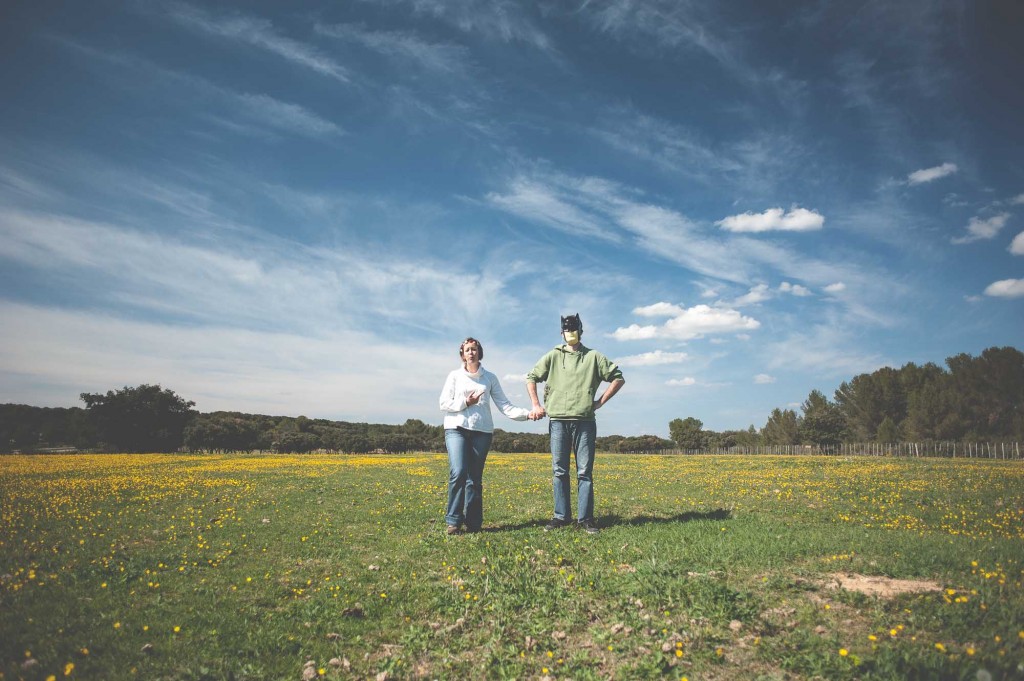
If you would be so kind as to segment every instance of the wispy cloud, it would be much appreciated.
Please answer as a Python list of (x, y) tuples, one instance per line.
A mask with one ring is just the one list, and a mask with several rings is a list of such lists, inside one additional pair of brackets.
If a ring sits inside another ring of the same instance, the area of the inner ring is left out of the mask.
[(655, 50), (669, 55), (702, 54), (714, 61), (734, 77), (748, 84), (760, 84), (769, 79), (749, 62), (743, 53), (744, 42), (740, 35), (729, 32), (730, 24), (721, 17), (713, 14), (716, 6), (697, 3), (681, 3), (668, 0), (651, 0), (643, 2), (618, 2), (614, 0), (589, 0), (582, 4), (577, 13), (599, 31), (627, 44), (637, 52)]
[(985, 219), (977, 217), (972, 217), (967, 226), (967, 234), (963, 236), (951, 239), (952, 244), (965, 244), (974, 242), (980, 240), (986, 240), (991, 239), (997, 235), (1006, 224), (1010, 216), (1010, 213), (1001, 213)]
[(843, 282), (837, 282), (826, 285), (823, 290), (828, 293), (833, 294), (837, 294), (842, 292), (846, 290), (846, 284)]
[(956, 173), (958, 169), (957, 165), (953, 163), (947, 162), (937, 166), (918, 170), (911, 173), (907, 176), (907, 181), (909, 185), (914, 185), (931, 182), (950, 175)]
[(614, 339), (622, 341), (656, 339), (689, 340), (711, 334), (723, 334), (754, 330), (760, 327), (760, 322), (731, 309), (713, 308), (706, 305), (698, 305), (684, 310), (660, 326), (651, 325), (643, 326), (635, 324), (617, 329), (611, 334)]
[(618, 358), (616, 361), (620, 366), (627, 367), (655, 366), (682, 363), (688, 359), (688, 354), (684, 352), (667, 352), (660, 350)]
[(311, 136), (318, 136), (341, 133), (342, 131), (337, 125), (310, 112), (299, 105), (280, 101), (265, 94), (237, 94), (233, 96), (243, 107), (242, 114), (268, 126)]
[(1024, 297), (1024, 279), (1005, 279), (990, 284), (984, 291), (985, 295), (1004, 298), (1015, 298)]
[(169, 3), (167, 13), (170, 18), (187, 27), (220, 37), (250, 45), (267, 51), (295, 64), (346, 83), (350, 80), (347, 70), (331, 58), (320, 53), (315, 47), (282, 35), (274, 29), (273, 24), (267, 20), (235, 14), (231, 16), (215, 16), (203, 9), (186, 3)]
[(473, 2), (442, 0), (374, 0), (383, 4), (407, 6), (416, 14), (430, 16), (462, 31), (485, 40), (496, 40), (508, 43), (525, 43), (545, 52), (553, 51), (552, 42), (546, 34), (531, 18), (521, 5), (505, 0), (485, 0), (481, 2)]
[[(509, 181), (505, 190), (487, 195), (486, 200), (490, 205), (532, 221), (573, 234), (590, 235), (618, 243), (630, 244), (647, 253), (703, 276), (745, 285), (773, 274), (814, 286), (834, 284), (838, 277), (849, 284), (856, 284), (857, 296), (844, 296), (842, 303), (861, 320), (879, 323), (884, 315), (877, 309), (859, 303), (862, 296), (878, 296), (890, 300), (904, 289), (890, 281), (883, 285), (879, 283), (884, 277), (869, 263), (849, 258), (817, 259), (776, 241), (739, 235), (696, 222), (674, 209), (649, 201), (639, 192), (620, 184), (593, 177), (575, 178), (555, 172), (538, 171), (531, 174), (522, 174)], [(808, 216), (792, 211), (795, 221), (817, 222), (820, 216)]]
[(602, 216), (568, 197), (556, 187), (524, 178), (520, 178), (513, 181), (506, 193), (491, 192), (486, 198), (491, 205), (519, 216), (574, 235), (595, 237), (612, 242), (619, 242), (621, 238), (608, 224)]
[(597, 120), (589, 129), (590, 134), (617, 150), (656, 165), (666, 170), (681, 174), (706, 184), (721, 181), (722, 177), (743, 172), (744, 165), (726, 151), (717, 149), (695, 132), (679, 125), (655, 118), (628, 105), (609, 108), (598, 114)]
[[(20, 320), (20, 324), (0, 324), (0, 401), (73, 406), (80, 392), (103, 391), (121, 385), (158, 383), (195, 402), (201, 411), (234, 410), (255, 413), (332, 418), (352, 421), (401, 423), (408, 418), (432, 419), (436, 413), (436, 400), (423, 399), (435, 393), (452, 363), (448, 346), (425, 338), (414, 344), (402, 344), (341, 327), (315, 335), (279, 330), (256, 331), (223, 326), (197, 326), (130, 319), (102, 312), (48, 309), (0, 300), (0, 317)], [(401, 383), (401, 392), (392, 388)]]
[(370, 329), (381, 320), (436, 332), (466, 327), (471, 319), (486, 319), (499, 312), (516, 309), (519, 302), (506, 293), (504, 280), (484, 271), (458, 270), (419, 256), (407, 259), (393, 252), (385, 260), (363, 250), (356, 242), (338, 250), (306, 247), (291, 241), (248, 234), (245, 242), (221, 234), (194, 243), (137, 229), (61, 216), (0, 210), (0, 255), (46, 272), (56, 280), (66, 279), (101, 309), (150, 311), (205, 324), (215, 323), (246, 328), (280, 327), (304, 330), (345, 326)]
[(318, 34), (360, 45), (388, 58), (400, 61), (403, 66), (413, 66), (448, 75), (463, 73), (470, 58), (469, 50), (462, 46), (446, 43), (429, 42), (410, 32), (402, 31), (381, 31), (369, 29), (362, 25), (346, 24), (325, 25), (317, 24), (314, 28)]
[(776, 382), (776, 378), (768, 374), (761, 373), (754, 376), (753, 382), (760, 385), (771, 384)]
[(266, 94), (242, 92), (221, 86), (200, 76), (165, 68), (137, 55), (99, 49), (69, 40), (59, 40), (66, 47), (100, 62), (116, 65), (127, 72), (141, 74), (142, 78), (129, 81), (123, 78), (112, 79), (120, 87), (139, 87), (142, 81), (147, 86), (156, 81), (167, 87), (160, 89), (158, 96), (171, 108), (181, 107), (187, 102), (188, 114), (239, 134), (267, 136), (289, 133), (310, 137), (334, 136), (344, 134), (344, 130), (338, 125), (297, 104), (283, 101)]
[(759, 214), (749, 212), (724, 218), (714, 223), (727, 231), (736, 232), (793, 231), (812, 231), (822, 229), (825, 219), (819, 212), (797, 207), (793, 207), (787, 212), (780, 208), (771, 208)]
[(670, 379), (665, 381), (665, 385), (673, 387), (687, 387), (692, 386), (696, 384), (696, 379), (692, 377), (686, 377), (679, 379)]
[(861, 373), (873, 371), (879, 367), (892, 364), (869, 350), (862, 349), (842, 322), (833, 321), (810, 326), (785, 336), (768, 339), (757, 348), (762, 360), (769, 369), (796, 372), (812, 372), (821, 377), (849, 377)]

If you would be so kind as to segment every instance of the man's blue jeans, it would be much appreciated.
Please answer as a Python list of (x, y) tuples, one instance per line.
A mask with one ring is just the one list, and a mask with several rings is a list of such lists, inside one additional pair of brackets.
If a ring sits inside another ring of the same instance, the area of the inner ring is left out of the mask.
[(561, 520), (571, 520), (570, 505), (570, 486), (569, 473), (570, 453), (575, 453), (577, 485), (577, 520), (582, 521), (593, 519), (594, 499), (592, 479), (596, 442), (596, 421), (576, 420), (552, 420), (548, 423), (552, 456), (554, 508), (554, 518)]
[(493, 435), (492, 433), (458, 428), (445, 430), (445, 441), (449, 459), (448, 501), (445, 519), (449, 526), (458, 526), (464, 524), (469, 531), (477, 531), (481, 529), (483, 518), (483, 496), (482, 479), (484, 466)]

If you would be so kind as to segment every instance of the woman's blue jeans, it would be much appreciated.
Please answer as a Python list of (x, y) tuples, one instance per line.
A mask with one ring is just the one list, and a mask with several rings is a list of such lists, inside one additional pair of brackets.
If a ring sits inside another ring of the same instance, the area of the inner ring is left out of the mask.
[(575, 453), (577, 488), (577, 517), (579, 521), (592, 520), (594, 511), (594, 497), (592, 479), (596, 445), (596, 421), (576, 420), (549, 420), (550, 445), (552, 454), (554, 508), (554, 518), (561, 520), (571, 520), (570, 502), (571, 498), (569, 471), (570, 453)]
[(445, 441), (449, 459), (448, 501), (445, 519), (449, 526), (458, 526), (464, 524), (469, 531), (477, 531), (481, 529), (483, 518), (483, 495), (482, 476), (487, 455), (493, 437), (493, 433), (458, 428), (445, 430)]

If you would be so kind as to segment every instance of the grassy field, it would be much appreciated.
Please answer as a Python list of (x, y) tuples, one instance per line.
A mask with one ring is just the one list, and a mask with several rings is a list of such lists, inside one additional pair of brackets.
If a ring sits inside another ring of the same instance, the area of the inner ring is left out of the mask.
[(786, 457), (675, 457), (599, 455), (595, 473), (596, 507), (602, 532), (594, 537), (573, 529), (541, 531), (552, 510), (548, 455), (491, 455), (485, 475), (485, 532), (448, 537), (443, 520), (447, 467), (444, 456), (427, 454), (403, 457), (114, 455), (0, 456), (0, 679), (540, 679), (785, 679), (1024, 678), (1024, 466), (1018, 461)]

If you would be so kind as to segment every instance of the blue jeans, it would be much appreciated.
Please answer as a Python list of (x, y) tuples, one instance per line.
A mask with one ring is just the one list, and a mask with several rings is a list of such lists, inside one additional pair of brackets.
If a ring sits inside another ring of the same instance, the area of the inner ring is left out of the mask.
[(593, 519), (594, 499), (592, 479), (596, 442), (596, 421), (576, 420), (550, 420), (549, 425), (550, 444), (552, 455), (554, 507), (554, 518), (561, 520), (571, 520), (570, 505), (570, 484), (568, 471), (571, 452), (575, 453), (577, 486), (577, 520), (582, 521)]
[(482, 476), (487, 455), (493, 437), (492, 433), (459, 428), (445, 430), (445, 441), (449, 459), (448, 500), (445, 519), (448, 525), (457, 526), (464, 524), (471, 531), (480, 531), (483, 520), (483, 499)]

